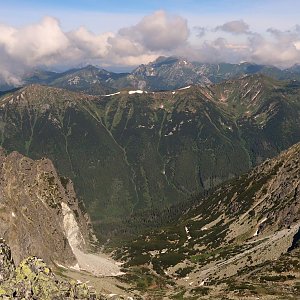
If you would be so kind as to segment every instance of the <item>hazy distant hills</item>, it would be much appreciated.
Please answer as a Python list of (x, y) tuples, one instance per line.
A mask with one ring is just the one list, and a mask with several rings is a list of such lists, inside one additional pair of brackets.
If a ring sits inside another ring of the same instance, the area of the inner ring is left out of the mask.
[[(261, 74), (280, 80), (300, 80), (300, 69), (298, 65), (283, 70), (273, 66), (255, 64), (246, 62), (238, 64), (221, 63), (219, 64), (212, 64), (193, 62), (186, 59), (175, 57), (159, 57), (155, 61), (148, 64), (142, 64), (130, 73), (116, 73), (105, 70), (101, 68), (89, 65), (85, 67), (73, 69), (60, 73), (42, 70), (38, 70), (26, 73), (22, 79), (23, 85), (32, 84), (41, 84), (63, 88), (73, 91), (79, 91), (90, 94), (97, 95), (102, 95), (111, 93), (126, 89), (138, 89), (150, 91), (169, 90), (177, 89), (191, 84), (206, 85), (214, 83), (219, 83), (229, 79), (235, 79), (244, 75)], [(2, 82), (0, 85), (0, 91), (8, 90), (15, 87)]]
[(196, 86), (174, 91), (141, 93), (136, 91), (123, 91), (110, 96), (89, 96), (85, 94), (47, 86), (31, 85), (12, 93), (5, 94), (0, 100), (0, 112), (1, 146), (10, 151), (16, 150), (35, 159), (46, 156), (51, 159), (61, 175), (72, 178), (77, 194), (85, 203), (94, 223), (103, 234), (112, 233), (112, 228), (118, 228), (119, 221), (133, 213), (155, 208), (164, 208), (170, 204), (183, 201), (195, 193), (201, 192), (244, 172), (253, 166), (289, 147), (300, 140), (300, 86), (295, 82), (285, 82), (277, 81), (261, 75), (250, 75), (242, 78), (204, 87)]

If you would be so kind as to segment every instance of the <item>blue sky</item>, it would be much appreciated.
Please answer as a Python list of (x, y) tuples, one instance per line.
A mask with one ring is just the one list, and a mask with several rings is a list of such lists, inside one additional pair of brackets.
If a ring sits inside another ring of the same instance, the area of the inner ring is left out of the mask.
[(116, 12), (137, 12), (144, 13), (159, 9), (163, 9), (175, 11), (189, 11), (197, 9), (202, 9), (214, 11), (218, 10), (221, 11), (228, 10), (230, 5), (235, 4), (235, 6), (230, 8), (231, 9), (237, 8), (236, 4), (243, 2), (244, 3), (237, 6), (242, 7), (249, 7), (248, 1), (209, 0), (184, 0), (168, 0), (160, 1), (162, 0), (141, 1), (133, 0), (129, 1), (115, 0), (102, 1), (92, 0), (66, 0), (62, 1), (56, 0), (48, 1), (50, 0), (42, 1), (30, 0), (24, 1), (16, 0), (12, 0), (3, 5), (9, 7), (29, 7), (39, 9), (48, 8), (87, 11)]
[[(32, 22), (36, 22), (44, 16), (49, 15), (59, 18), (63, 27), (67, 30), (82, 25), (88, 26), (92, 30), (96, 32), (111, 30), (115, 31), (119, 27), (124, 26), (126, 21), (129, 26), (135, 22), (144, 15), (148, 14), (154, 11), (162, 9), (172, 13), (179, 14), (187, 18), (191, 26), (204, 26), (207, 24), (229, 21), (231, 19), (248, 19), (257, 28), (279, 24), (283, 28), (287, 28), (296, 24), (299, 18), (300, 6), (300, 1), (296, 0), (162, 0), (155, 0), (141, 1), (133, 0), (129, 1), (121, 0), (109, 0), (105, 1), (97, 0), (46, 0), (42, 1), (32, 0), (11, 0), (2, 2), (0, 13), (0, 22), (4, 22), (17, 26)], [(108, 15), (108, 18), (102, 15)]]
[(6, 1), (0, 6), (9, 7), (27, 7), (39, 9), (43, 8), (50, 9), (48, 8), (75, 10), (86, 11), (122, 12), (139, 12), (144, 13), (159, 9), (171, 10), (178, 12), (182, 11), (184, 12), (188, 11), (201, 10), (208, 12), (228, 11), (235, 12), (246, 10), (255, 10), (268, 7), (269, 10), (288, 9), (290, 5), (297, 5), (297, 0), (234, 0), (163, 0), (131, 0), (127, 1), (121, 0), (108, 0), (104, 1), (98, 0), (46, 0), (42, 1), (32, 0), (9, 0), (11, 1)]

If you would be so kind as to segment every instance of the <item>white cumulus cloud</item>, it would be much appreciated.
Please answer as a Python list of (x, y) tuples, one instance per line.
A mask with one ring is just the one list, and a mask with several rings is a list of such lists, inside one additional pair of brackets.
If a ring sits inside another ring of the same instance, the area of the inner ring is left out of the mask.
[(235, 20), (224, 23), (223, 25), (221, 25), (216, 27), (215, 30), (218, 31), (223, 31), (228, 32), (234, 34), (241, 34), (248, 33), (249, 31), (249, 25), (245, 22), (242, 20)]
[(140, 44), (145, 47), (145, 49), (152, 51), (163, 50), (171, 50), (180, 46), (186, 42), (189, 36), (189, 32), (188, 25), (186, 20), (179, 16), (173, 15), (169, 15), (163, 11), (158, 11), (150, 15), (144, 17), (137, 25), (130, 27), (121, 29), (119, 32), (119, 36), (123, 36)]
[(10, 83), (17, 82), (23, 73), (30, 69), (38, 67), (71, 66), (85, 62), (93, 62), (107, 66), (116, 64), (129, 65), (136, 65), (142, 63), (146, 63), (154, 59), (165, 51), (171, 51), (187, 43), (189, 32), (186, 20), (179, 16), (174, 15), (170, 15), (163, 11), (157, 11), (150, 15), (146, 16), (138, 23), (135, 26), (123, 28), (116, 33), (109, 32), (100, 34), (95, 34), (84, 27), (68, 32), (63, 31), (58, 20), (52, 17), (45, 17), (38, 23), (29, 25), (22, 28), (15, 28), (4, 24), (0, 25), (0, 78)]
[[(135, 25), (122, 28), (115, 32), (107, 32), (96, 34), (90, 31), (85, 26), (66, 32), (62, 28), (58, 19), (51, 17), (45, 17), (40, 22), (17, 28), (4, 24), (0, 24), (0, 80), (13, 85), (20, 84), (20, 79), (24, 73), (34, 68), (45, 67), (49, 69), (73, 67), (83, 63), (95, 63), (105, 67), (112, 66), (135, 66), (142, 63), (147, 63), (154, 60), (161, 55), (177, 55), (204, 62), (229, 62), (234, 63), (242, 61), (247, 61), (265, 64), (273, 64), (277, 66), (286, 67), (300, 62), (300, 25), (285, 31), (274, 28), (267, 29), (264, 33), (254, 33), (244, 20), (234, 20), (211, 28), (199, 26), (194, 26), (191, 32), (188, 26), (187, 20), (180, 16), (169, 14), (164, 11), (157, 11), (144, 17)], [(193, 45), (190, 38), (192, 34), (199, 37)]]

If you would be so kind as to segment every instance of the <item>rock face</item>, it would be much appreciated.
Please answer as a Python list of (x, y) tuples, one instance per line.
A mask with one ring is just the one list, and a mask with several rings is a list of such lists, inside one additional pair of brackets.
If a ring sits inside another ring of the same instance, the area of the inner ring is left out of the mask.
[(153, 91), (177, 89), (192, 84), (198, 84), (205, 85), (211, 83), (204, 71), (204, 66), (198, 66), (198, 65), (181, 58), (173, 57), (159, 57), (158, 59), (151, 63), (137, 67), (131, 74), (135, 80), (136, 87)]
[(42, 257), (46, 262), (51, 264), (55, 262), (67, 265), (75, 265), (77, 262), (72, 250), (73, 245), (80, 249), (89, 248), (90, 229), (88, 223), (88, 219), (82, 212), (79, 207), (73, 187), (72, 183), (69, 179), (59, 177), (52, 163), (49, 159), (43, 159), (35, 161), (15, 152), (6, 155), (1, 147), (0, 155), (0, 236), (4, 237), (10, 246), (12, 251), (12, 257), (17, 264), (23, 259), (31, 255)]
[(1, 240), (0, 238), (0, 284), (9, 279), (12, 277), (15, 270), (15, 267), (12, 259), (11, 252), (10, 248), (9, 247), (2, 238)]
[(0, 244), (0, 299), (8, 299), (53, 299), (105, 299), (103, 296), (99, 297), (84, 284), (78, 284), (74, 282), (70, 282), (59, 280), (45, 263), (42, 259), (32, 256), (25, 259), (15, 268), (14, 262), (11, 258), (11, 251), (7, 244), (1, 239)]

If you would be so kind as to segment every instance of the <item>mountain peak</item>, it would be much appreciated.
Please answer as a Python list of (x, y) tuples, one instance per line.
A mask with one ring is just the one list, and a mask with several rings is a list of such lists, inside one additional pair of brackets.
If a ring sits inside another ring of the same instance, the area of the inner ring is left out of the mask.
[(178, 57), (172, 56), (169, 57), (161, 56), (157, 58), (154, 62), (150, 63), (150, 65), (157, 66), (159, 66), (165, 64), (172, 64), (178, 62), (180, 59)]
[(79, 69), (80, 70), (85, 70), (94, 71), (98, 71), (102, 69), (98, 67), (90, 64), (88, 65), (87, 65)]
[(88, 99), (94, 99), (94, 96), (90, 96), (82, 93), (78, 93), (68, 90), (60, 88), (37, 84), (31, 84), (12, 93), (8, 93), (0, 98), (0, 105), (5, 108), (7, 105), (24, 107), (35, 104), (37, 109), (38, 107), (43, 110), (51, 106), (56, 109), (61, 108), (65, 108), (76, 103), (76, 102)]

